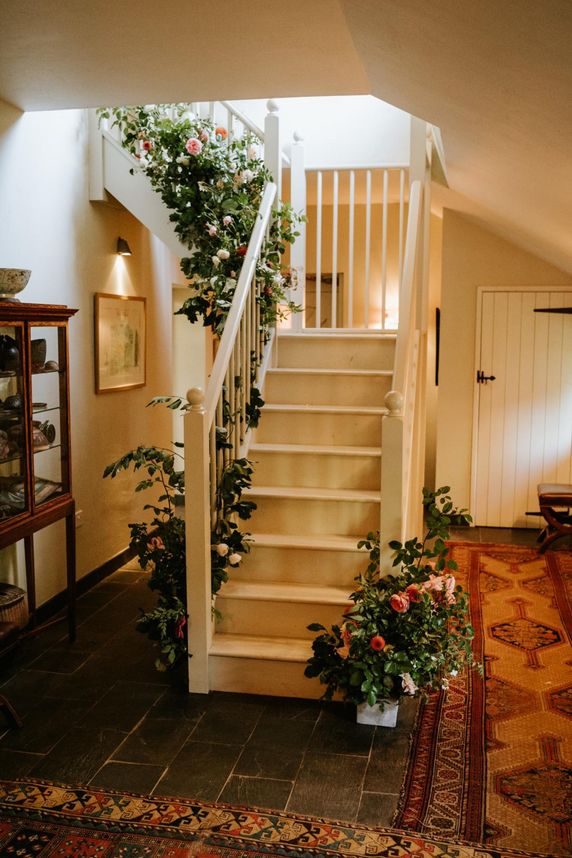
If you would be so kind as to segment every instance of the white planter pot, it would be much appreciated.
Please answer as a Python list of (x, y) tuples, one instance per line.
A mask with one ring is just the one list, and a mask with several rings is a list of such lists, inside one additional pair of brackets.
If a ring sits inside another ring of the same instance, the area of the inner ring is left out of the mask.
[(381, 704), (377, 704), (372, 707), (365, 703), (357, 705), (357, 713), (356, 717), (357, 723), (370, 725), (390, 727), (395, 727), (397, 722), (398, 709), (399, 705), (399, 701), (388, 701)]

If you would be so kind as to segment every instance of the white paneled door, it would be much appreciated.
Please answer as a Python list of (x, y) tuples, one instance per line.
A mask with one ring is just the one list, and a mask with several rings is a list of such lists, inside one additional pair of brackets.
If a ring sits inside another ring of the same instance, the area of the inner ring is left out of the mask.
[(473, 517), (477, 525), (503, 527), (539, 527), (539, 518), (525, 516), (526, 511), (538, 510), (537, 483), (542, 482), (572, 483), (572, 314), (535, 312), (535, 309), (572, 307), (572, 291), (483, 290), (479, 294), (480, 323), (477, 330), (476, 403), (475, 436), (473, 462)]

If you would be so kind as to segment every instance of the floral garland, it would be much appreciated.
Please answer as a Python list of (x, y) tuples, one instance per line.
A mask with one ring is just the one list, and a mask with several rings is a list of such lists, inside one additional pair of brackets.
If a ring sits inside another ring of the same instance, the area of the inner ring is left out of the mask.
[[(271, 177), (259, 157), (255, 139), (251, 134), (229, 142), (227, 130), (208, 121), (194, 118), (187, 105), (158, 105), (99, 110), (100, 119), (113, 117), (113, 124), (121, 128), (123, 145), (132, 153), (171, 212), (170, 218), (182, 243), (193, 252), (180, 263), (193, 292), (179, 311), (193, 323), (201, 318), (217, 337), (222, 334), (237, 283), (237, 278), (256, 219), (264, 188)], [(184, 497), (184, 474), (175, 469), (175, 452), (140, 446), (105, 468), (104, 476), (114, 477), (124, 469), (145, 469), (147, 476), (136, 487), (135, 492), (159, 486), (158, 502), (143, 507), (152, 511), (151, 522), (130, 524), (130, 544), (142, 567), (152, 569), (148, 585), (159, 593), (157, 607), (141, 616), (136, 626), (157, 643), (160, 653), (155, 666), (160, 670), (169, 669), (188, 656), (186, 626), (188, 621), (184, 520), (176, 515), (177, 498)], [(248, 520), (257, 504), (242, 500), (242, 492), (251, 485), (253, 467), (246, 458), (229, 460), (216, 491), (216, 520), (211, 535), (211, 587), (214, 596), (249, 549), (248, 535), (239, 529), (236, 519)], [(298, 235), (294, 225), (302, 219), (283, 203), (275, 212), (258, 259), (256, 273), (263, 340), (267, 341), (269, 327), (286, 313), (300, 309), (288, 299), (288, 290), (294, 285), (291, 271), (281, 268), (281, 256)], [(216, 449), (229, 448), (236, 421), (225, 400), (222, 426), (216, 426)], [(247, 427), (256, 428), (264, 401), (252, 383), (246, 411)], [(150, 404), (161, 403), (172, 409), (188, 407), (179, 397), (156, 397)], [(250, 357), (250, 376), (253, 383), (262, 356), (254, 351)]]
[[(237, 278), (257, 216), (265, 185), (272, 179), (258, 154), (258, 140), (251, 133), (229, 141), (227, 129), (215, 125), (209, 120), (196, 118), (185, 104), (117, 108), (98, 111), (101, 118), (113, 118), (113, 125), (120, 126), (123, 144), (139, 162), (140, 166), (171, 212), (170, 218), (182, 243), (194, 252), (181, 260), (181, 268), (194, 291), (178, 312), (194, 322), (200, 318), (218, 335), (222, 334), (237, 283)], [(299, 234), (295, 228), (302, 218), (294, 213), (290, 205), (282, 203), (276, 210), (257, 263), (256, 276), (261, 285), (259, 300), (262, 327), (267, 328), (286, 313), (300, 309), (288, 297), (288, 290), (295, 285), (292, 271), (281, 267), (281, 259), (287, 244), (292, 244)]]

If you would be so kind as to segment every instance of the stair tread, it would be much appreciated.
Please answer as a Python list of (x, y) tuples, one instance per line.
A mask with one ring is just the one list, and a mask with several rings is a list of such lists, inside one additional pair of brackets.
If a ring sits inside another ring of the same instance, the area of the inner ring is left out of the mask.
[(294, 602), (318, 604), (345, 605), (349, 603), (349, 595), (351, 591), (347, 587), (294, 583), (277, 581), (267, 582), (253, 580), (247, 581), (239, 581), (231, 579), (224, 585), (219, 594), (219, 598), (245, 599), (263, 601)]
[(255, 486), (244, 490), (250, 496), (323, 500), (380, 502), (381, 496), (379, 491), (374, 491), (355, 489), (324, 488), (280, 486)]
[(294, 367), (272, 367), (267, 370), (267, 375), (281, 375), (286, 374), (311, 375), (320, 375), (327, 376), (331, 375), (352, 376), (360, 376), (372, 378), (379, 377), (387, 377), (393, 375), (393, 370), (332, 368)]
[(396, 340), (397, 336), (397, 331), (382, 331), (370, 329), (366, 330), (353, 328), (338, 328), (338, 329), (308, 333), (294, 333), (283, 331), (278, 334), (278, 342), (282, 339), (297, 339), (304, 341), (311, 339), (329, 339), (333, 338), (354, 339), (362, 339), (369, 340), (373, 339), (384, 340)]
[(323, 405), (291, 404), (265, 403), (264, 410), (265, 413), (273, 411), (278, 412), (321, 413), (344, 414), (379, 415), (383, 415), (388, 413), (388, 408), (381, 406), (357, 406)]
[(381, 457), (381, 448), (377, 447), (367, 447), (340, 445), (312, 445), (277, 443), (253, 443), (250, 447), (250, 454), (258, 452), (278, 452), (292, 454), (304, 454), (331, 455), (375, 457)]
[(220, 633), (222, 634), (214, 634), (210, 650), (210, 655), (282, 661), (305, 662), (312, 654), (310, 639), (241, 635)]
[(255, 547), (276, 547), (295, 548), (315, 550), (350, 551), (363, 554), (363, 549), (357, 549), (357, 538), (338, 535), (311, 535), (303, 536), (299, 535), (264, 533), (252, 533), (251, 537)]

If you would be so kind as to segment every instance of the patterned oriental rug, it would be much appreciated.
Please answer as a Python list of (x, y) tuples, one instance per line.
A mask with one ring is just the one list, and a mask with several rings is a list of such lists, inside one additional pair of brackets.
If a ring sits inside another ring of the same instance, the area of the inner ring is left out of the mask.
[(482, 858), (522, 858), (539, 854), (494, 847), (480, 847), (423, 835), (334, 823), (312, 818), (185, 800), (144, 797), (88, 788), (73, 788), (24, 780), (15, 782), (0, 781), (0, 858), (56, 858), (192, 858), (307, 858), (331, 857), (366, 858)]
[(452, 555), (459, 565), (459, 580), (470, 593), (472, 623), (475, 629), (474, 653), (485, 666), (484, 680), (476, 671), (452, 681), (448, 693), (434, 695), (420, 710), (396, 823), (401, 828), (435, 836), (464, 838), (502, 848), (528, 849), (560, 856), (572, 853), (572, 551), (547, 552), (544, 556), (534, 549), (492, 544), (452, 543)]

